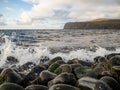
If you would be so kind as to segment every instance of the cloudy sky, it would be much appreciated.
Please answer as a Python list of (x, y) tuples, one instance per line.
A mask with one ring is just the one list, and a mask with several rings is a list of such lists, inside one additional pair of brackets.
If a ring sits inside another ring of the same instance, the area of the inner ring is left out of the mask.
[(0, 29), (7, 29), (23, 28), (42, 29), (53, 29), (57, 28), (61, 29), (66, 22), (70, 22), (81, 21), (91, 20), (99, 18), (111, 18), (120, 19), (120, 0), (0, 0)]

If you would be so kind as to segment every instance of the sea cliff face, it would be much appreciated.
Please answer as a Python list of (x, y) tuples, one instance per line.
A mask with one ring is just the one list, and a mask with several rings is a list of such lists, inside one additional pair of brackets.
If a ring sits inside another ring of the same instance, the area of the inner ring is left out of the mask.
[(96, 20), (84, 22), (69, 22), (65, 24), (64, 29), (120, 29), (120, 20), (118, 19), (96, 19)]

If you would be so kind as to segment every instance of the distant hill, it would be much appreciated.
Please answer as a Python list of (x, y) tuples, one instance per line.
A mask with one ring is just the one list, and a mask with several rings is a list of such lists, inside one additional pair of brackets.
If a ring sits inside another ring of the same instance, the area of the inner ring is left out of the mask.
[(91, 21), (81, 22), (69, 22), (65, 24), (64, 29), (120, 29), (120, 19), (113, 19), (99, 18), (101, 19), (96, 19)]

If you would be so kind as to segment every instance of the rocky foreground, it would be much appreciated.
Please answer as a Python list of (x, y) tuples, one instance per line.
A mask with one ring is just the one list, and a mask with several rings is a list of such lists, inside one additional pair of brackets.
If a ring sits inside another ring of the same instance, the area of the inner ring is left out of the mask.
[[(31, 62), (28, 62), (18, 67), (12, 66), (14, 67), (8, 68), (0, 68), (0, 90), (120, 90), (120, 53), (115, 53), (107, 55), (106, 55), (103, 57), (99, 56), (95, 58), (94, 57), (94, 62), (84, 61), (76, 59), (70, 60), (67, 62), (66, 62), (60, 57), (59, 56), (54, 58), (52, 60), (48, 60), (50, 59), (46, 57), (41, 59), (39, 64), (37, 65)], [(18, 60), (11, 56), (9, 56), (6, 61), (6, 63), (18, 63)]]

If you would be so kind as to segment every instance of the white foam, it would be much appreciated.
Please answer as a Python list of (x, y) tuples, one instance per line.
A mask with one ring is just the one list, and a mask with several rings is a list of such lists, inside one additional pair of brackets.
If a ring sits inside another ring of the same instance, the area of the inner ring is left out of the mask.
[(41, 47), (29, 47), (25, 48), (23, 47), (17, 46), (13, 43), (11, 41), (10, 37), (6, 36), (2, 37), (5, 39), (5, 43), (3, 43), (0, 47), (1, 54), (0, 55), (0, 67), (4, 65), (6, 60), (7, 56), (12, 56), (16, 57), (19, 61), (19, 65), (21, 65), (29, 61), (31, 61), (37, 63), (38, 63), (41, 56), (48, 56), (50, 59), (56, 57), (56, 56), (60, 56), (66, 61), (76, 58), (80, 59), (81, 60), (88, 60), (93, 61), (93, 58), (97, 56), (103, 56), (107, 54), (114, 53), (120, 53), (120, 48), (118, 48), (114, 51), (109, 51), (104, 48), (100, 47), (97, 47), (95, 52), (85, 49), (79, 49), (75, 51), (72, 51), (68, 53), (62, 53), (58, 52), (60, 53), (51, 54), (49, 50), (48, 51), (47, 47), (39, 46)]

